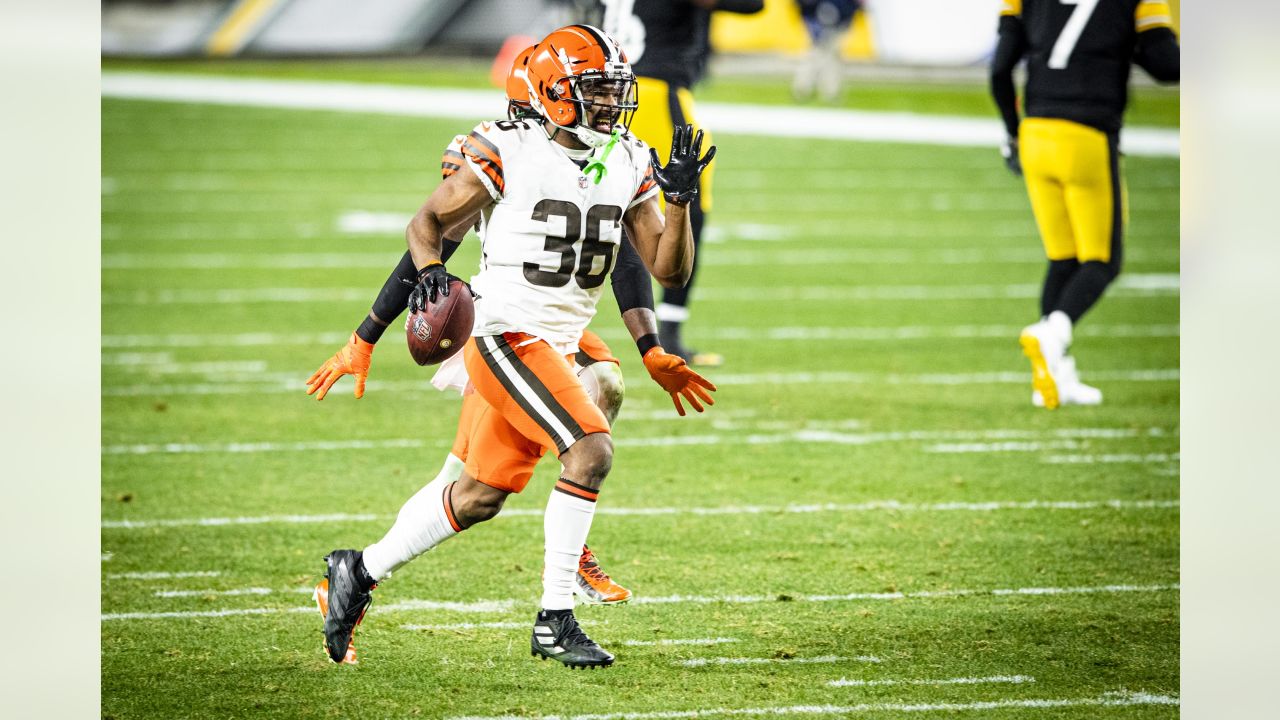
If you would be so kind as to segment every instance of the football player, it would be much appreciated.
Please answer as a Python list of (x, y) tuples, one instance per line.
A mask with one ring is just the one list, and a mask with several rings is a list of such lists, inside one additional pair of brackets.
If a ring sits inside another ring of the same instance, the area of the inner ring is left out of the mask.
[[(1132, 63), (1136, 63), (1160, 83), (1175, 83), (1180, 77), (1180, 52), (1166, 0), (1004, 0), (999, 23), (999, 38), (991, 68), (991, 90), (1009, 135), (1002, 152), (1011, 171), (1023, 176), (1049, 263), (1041, 298), (1041, 320), (1023, 329), (1019, 342), (1033, 369), (1033, 404), (1051, 409), (1068, 404), (1100, 404), (1102, 392), (1080, 382), (1073, 357), (1068, 354), (1075, 324), (1095, 304), (1121, 269), (1126, 198), (1118, 147)], [(1019, 117), (1012, 72), (1022, 58), (1028, 60), (1023, 119)]]
[[(483, 262), (474, 280), (477, 325), (462, 354), (476, 409), (467, 420), (466, 465), (457, 481), (434, 483), (420, 492), (411, 518), (396, 519), (416, 526), (411, 557), (393, 560), (400, 565), (468, 527), (496, 516), (509, 493), (522, 491), (542, 454), (557, 453), (563, 469), (546, 507), (543, 597), (531, 639), (531, 653), (577, 667), (608, 666), (614, 659), (583, 632), (572, 613), (575, 581), (599, 491), (611, 466), (612, 448), (607, 418), (589, 398), (572, 365), (625, 229), (644, 266), (666, 287), (684, 283), (691, 272), (694, 251), (687, 207), (696, 198), (698, 178), (714, 154), (714, 146), (701, 158), (701, 135), (680, 127), (666, 166), (645, 144), (625, 132), (635, 101), (633, 73), (618, 44), (593, 27), (573, 25), (553, 32), (536, 47), (528, 63), (529, 99), (539, 118), (483, 122), (463, 140), (459, 166), (429, 197), (406, 230), (417, 282), (408, 302), (413, 310), (447, 292), (449, 276), (442, 260), (444, 235), (479, 215)], [(363, 553), (338, 549), (328, 555), (325, 636), (331, 659), (342, 661), (377, 580), (367, 562), (372, 546)], [(681, 394), (699, 411), (715, 387), (688, 371), (680, 373)], [(665, 212), (657, 202), (659, 191), (668, 199)]]
[[(690, 123), (696, 129), (701, 127), (694, 115), (694, 101), (690, 88), (699, 77), (704, 65), (711, 12), (717, 10), (751, 15), (764, 9), (762, 0), (603, 0), (603, 28), (618, 40), (631, 58), (637, 78), (639, 106), (630, 131), (664, 156), (669, 151), (674, 129)], [(657, 310), (660, 336), (665, 347), (694, 365), (716, 366), (724, 362), (719, 354), (692, 350), (683, 343), (682, 326), (689, 317), (689, 305), (697, 270), (695, 262), (694, 274), (683, 287), (664, 288)], [(700, 245), (706, 214), (712, 210), (713, 165), (701, 178), (701, 192), (689, 208), (695, 245)]]
[[(611, 285), (625, 324), (636, 343), (650, 376), (676, 398), (692, 392), (688, 384), (707, 383), (677, 357), (666, 353), (657, 339), (650, 276), (629, 241), (619, 245), (617, 262), (611, 274)], [(348, 342), (309, 377), (307, 391), (321, 401), (336, 381), (347, 373), (355, 376), (355, 397), (362, 398), (370, 367), (373, 348), (385, 330), (403, 311), (417, 276), (408, 251), (386, 281), (371, 310)], [(602, 339), (585, 329), (575, 359), (578, 377), (612, 426), (620, 409), (625, 390), (617, 360)], [(405, 504), (405, 523), (397, 523), (373, 552), (376, 579), (382, 580), (392, 568), (413, 557), (415, 507), (432, 492), (425, 490)], [(580, 558), (575, 590), (586, 602), (610, 605), (626, 603), (632, 597), (631, 591), (613, 580), (600, 565), (594, 552), (585, 545)], [(478, 403), (465, 394), (454, 445), (436, 478), (427, 487), (438, 488), (459, 478), (467, 457), (470, 418)], [(517, 55), (506, 82), (509, 120), (537, 116), (529, 104), (525, 68), (534, 48), (530, 46)], [(445, 178), (461, 169), (463, 136), (455, 137), (442, 159), (442, 173)], [(462, 237), (474, 221), (446, 233), (442, 258), (446, 261), (460, 245)], [(465, 387), (465, 375), (449, 377), (452, 361), (437, 376), (441, 389)], [(327, 580), (317, 588), (317, 601), (327, 595)], [(387, 555), (388, 567), (376, 566), (378, 556)], [(354, 643), (348, 648), (347, 661), (355, 662)], [(684, 412), (677, 399), (677, 412)]]

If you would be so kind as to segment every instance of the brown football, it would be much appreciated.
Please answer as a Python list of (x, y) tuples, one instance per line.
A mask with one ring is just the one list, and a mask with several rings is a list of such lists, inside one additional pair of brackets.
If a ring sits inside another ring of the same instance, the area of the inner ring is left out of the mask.
[(441, 363), (461, 350), (471, 334), (474, 321), (474, 305), (471, 293), (465, 284), (459, 279), (451, 278), (449, 284), (449, 296), (438, 296), (435, 303), (430, 303), (420, 311), (409, 313), (406, 322), (406, 334), (408, 347), (411, 355), (417, 364), (425, 366)]

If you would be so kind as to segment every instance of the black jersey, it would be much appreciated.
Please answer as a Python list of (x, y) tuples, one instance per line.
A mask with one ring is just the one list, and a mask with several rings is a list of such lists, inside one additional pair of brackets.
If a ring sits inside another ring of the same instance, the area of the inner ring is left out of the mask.
[(631, 58), (635, 75), (660, 79), (674, 86), (689, 87), (699, 75), (702, 62), (702, 50), (709, 27), (710, 13), (687, 0), (635, 0), (633, 14), (643, 26), (644, 41), (633, 50), (624, 46), (624, 52), (639, 55)]
[(1142, 31), (1170, 28), (1170, 10), (1166, 0), (1005, 0), (1001, 21), (1002, 45), (1006, 45), (1004, 35), (1014, 33), (1021, 35), (1018, 55), (1027, 60), (1027, 79), (1024, 101), (1025, 116), (1067, 119), (1111, 133), (1119, 132), (1127, 102), (1129, 77)]

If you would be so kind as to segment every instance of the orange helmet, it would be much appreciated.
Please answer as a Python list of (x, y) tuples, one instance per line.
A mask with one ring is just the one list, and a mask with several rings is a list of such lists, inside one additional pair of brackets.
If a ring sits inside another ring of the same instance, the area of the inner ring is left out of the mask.
[(572, 25), (555, 30), (535, 46), (527, 64), (528, 95), (531, 107), (552, 125), (570, 132), (587, 145), (597, 148), (605, 145), (616, 127), (626, 128), (637, 106), (635, 78), (630, 64), (618, 43), (599, 29), (586, 25)]
[(529, 86), (527, 80), (527, 66), (530, 58), (536, 46), (529, 46), (516, 55), (506, 81), (506, 93), (508, 101), (508, 117), (514, 119), (523, 114), (531, 111), (529, 100)]

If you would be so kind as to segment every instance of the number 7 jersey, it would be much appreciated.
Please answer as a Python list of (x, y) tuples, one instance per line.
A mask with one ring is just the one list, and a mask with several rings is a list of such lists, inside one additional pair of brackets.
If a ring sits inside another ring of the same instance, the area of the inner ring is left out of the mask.
[(494, 200), (482, 212), (479, 233), (482, 253), (479, 272), (471, 281), (477, 295), (474, 336), (513, 332), (529, 333), (570, 352), (593, 316), (622, 238), (622, 217), (629, 208), (658, 194), (646, 144), (625, 133), (605, 159), (606, 174), (598, 184), (582, 171), (588, 161), (575, 161), (532, 120), (484, 122), (450, 146), (443, 161), (446, 176), (465, 166), (479, 178)]

